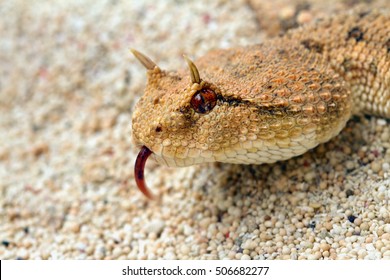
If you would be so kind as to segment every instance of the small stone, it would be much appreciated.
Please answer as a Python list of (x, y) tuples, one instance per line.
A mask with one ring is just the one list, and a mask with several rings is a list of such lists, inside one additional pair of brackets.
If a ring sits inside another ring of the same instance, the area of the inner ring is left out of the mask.
[(321, 243), (320, 245), (320, 249), (323, 251), (329, 251), (331, 247), (329, 244), (325, 243)]
[(326, 222), (324, 225), (324, 226), (326, 229), (326, 230), (330, 231), (333, 227), (332, 223), (330, 222)]
[(351, 223), (355, 223), (354, 222), (356, 218), (355, 216), (351, 215), (346, 218), (348, 218), (348, 222), (349, 220)]
[(367, 238), (366, 236), (365, 242), (368, 244), (373, 242), (373, 237), (372, 236), (368, 236)]
[(374, 212), (369, 212), (367, 216), (369, 218), (367, 219), (373, 220), (376, 216)]
[(204, 229), (207, 229), (209, 226), (211, 222), (211, 219), (209, 217), (205, 217), (207, 218), (203, 218), (200, 222), (199, 220), (199, 226)]
[(161, 233), (165, 226), (165, 222), (163, 220), (159, 219), (155, 219), (146, 224), (146, 225), (144, 228), (146, 232), (150, 234), (150, 233), (154, 233), (157, 235), (161, 234)]
[(313, 181), (316, 177), (316, 172), (308, 172), (310, 173), (306, 173), (304, 177), (305, 181), (309, 182)]
[(177, 259), (176, 254), (172, 252), (167, 252), (164, 256), (163, 258), (166, 260), (173, 260)]
[(355, 218), (354, 223), (356, 226), (360, 226), (362, 222), (361, 218)]
[(322, 256), (325, 258), (329, 257), (330, 254), (329, 251), (323, 251)]
[(371, 170), (376, 173), (379, 173), (377, 172), (381, 171), (382, 166), (381, 165), (379, 162), (375, 161), (371, 163)]
[(349, 171), (353, 170), (354, 168), (355, 170), (355, 163), (352, 161), (347, 161), (345, 165), (346, 169)]
[(134, 204), (129, 200), (125, 200), (121, 201), (121, 207), (126, 211), (132, 210), (134, 206)]
[(329, 184), (325, 181), (321, 181), (319, 185), (319, 187), (322, 191), (323, 190), (327, 189), (328, 185)]
[(384, 233), (381, 237), (382, 240), (390, 240), (390, 233)]
[(307, 259), (310, 260), (319, 260), (321, 257), (321, 253), (319, 252), (314, 253), (316, 254), (312, 254), (308, 255)]
[(274, 228), (282, 228), (283, 226), (283, 222), (279, 221), (277, 221), (274, 226), (276, 227)]
[(264, 224), (265, 227), (270, 228), (272, 227), (272, 223), (269, 219), (269, 221), (265, 221)]
[(50, 252), (48, 251), (42, 251), (40, 254), (41, 258), (44, 260), (45, 260), (49, 259), (50, 255)]
[(9, 155), (9, 151), (6, 149), (1, 149), (0, 152), (0, 161), (6, 161), (4, 160), (8, 159)]
[(333, 229), (334, 234), (338, 235), (341, 234), (342, 230), (341, 226), (337, 225), (335, 225), (334, 224)]
[(190, 253), (190, 247), (184, 244), (184, 246), (183, 244), (180, 248), (181, 253), (186, 256)]
[(363, 231), (364, 230), (368, 230), (369, 228), (369, 227), (368, 223), (364, 222), (360, 225), (360, 229)]
[(243, 250), (244, 249), (252, 250), (256, 244), (254, 244), (253, 245), (252, 240), (248, 239), (250, 240), (246, 240), (242, 246)]
[(315, 229), (316, 225), (316, 221), (312, 220), (312, 222), (311, 220), (308, 226), (309, 228), (314, 229)]
[(75, 247), (76, 247), (77, 250), (81, 251), (85, 251), (85, 250), (87, 247), (88, 246), (84, 243), (80, 242), (78, 242)]
[(192, 226), (191, 228), (189, 225), (184, 225), (183, 229), (183, 233), (187, 236), (191, 235), (193, 232)]
[(306, 24), (312, 21), (313, 19), (313, 15), (310, 11), (306, 10), (302, 10), (297, 16), (297, 22), (300, 24)]
[(22, 259), (25, 260), (27, 260), (29, 257), (29, 252), (24, 248), (20, 248), (22, 249), (18, 250), (17, 256)]
[(293, 17), (295, 13), (295, 7), (292, 5), (288, 5), (284, 7), (280, 10), (279, 16), (283, 19), (288, 19)]
[(375, 242), (375, 248), (380, 251), (381, 249), (384, 245), (385, 244), (381, 241), (379, 240)]
[(283, 246), (282, 250), (282, 254), (287, 255), (289, 255), (291, 251), (291, 249), (287, 246)]
[(47, 143), (41, 142), (43, 143), (39, 143), (34, 146), (33, 146), (31, 151), (34, 157), (40, 157), (40, 156), (49, 152), (49, 147)]
[(251, 260), (251, 257), (249, 255), (245, 254), (243, 255), (242, 255), (240, 259), (243, 260)]
[(387, 142), (390, 138), (390, 134), (386, 129), (381, 135), (381, 139), (383, 142)]
[(320, 209), (322, 205), (321, 204), (317, 202), (313, 202), (312, 204), (311, 202), (309, 206), (313, 208), (315, 210), (319, 209), (319, 207)]
[(122, 248), (118, 246), (117, 247), (116, 246), (112, 252), (113, 257), (116, 259), (120, 256), (121, 256), (123, 252), (122, 253)]
[(71, 232), (75, 233), (79, 233), (80, 229), (80, 225), (76, 222), (71, 222), (70, 226), (69, 224), (69, 230), (70, 228)]
[(242, 212), (240, 208), (231, 206), (230, 208), (229, 206), (228, 213), (231, 215), (238, 218), (239, 217), (240, 217)]
[(386, 233), (390, 233), (390, 224), (386, 224), (384, 227), (384, 230)]

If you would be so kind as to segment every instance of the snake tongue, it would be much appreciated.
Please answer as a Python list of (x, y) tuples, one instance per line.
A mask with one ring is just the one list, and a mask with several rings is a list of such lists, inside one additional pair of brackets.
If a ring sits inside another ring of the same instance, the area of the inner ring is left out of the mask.
[(146, 147), (147, 146), (142, 146), (142, 147), (137, 157), (134, 168), (135, 178), (136, 184), (139, 189), (146, 197), (150, 199), (154, 199), (154, 195), (150, 192), (146, 185), (144, 177), (144, 169), (146, 161), (148, 158), (152, 153), (153, 152)]

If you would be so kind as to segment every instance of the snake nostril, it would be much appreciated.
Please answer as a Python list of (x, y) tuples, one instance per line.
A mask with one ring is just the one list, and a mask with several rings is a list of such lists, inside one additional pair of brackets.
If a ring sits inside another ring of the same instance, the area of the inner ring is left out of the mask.
[(161, 125), (159, 125), (155, 128), (155, 132), (159, 133), (160, 131), (161, 133), (162, 129)]

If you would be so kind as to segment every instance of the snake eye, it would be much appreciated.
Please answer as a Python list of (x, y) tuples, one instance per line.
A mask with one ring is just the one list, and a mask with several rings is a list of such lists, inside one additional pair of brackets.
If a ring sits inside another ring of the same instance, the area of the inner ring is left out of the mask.
[(217, 102), (217, 96), (215, 92), (210, 89), (205, 88), (207, 89), (202, 89), (196, 92), (193, 96), (190, 102), (192, 108), (198, 113), (205, 114), (205, 113), (209, 113), (215, 106)]

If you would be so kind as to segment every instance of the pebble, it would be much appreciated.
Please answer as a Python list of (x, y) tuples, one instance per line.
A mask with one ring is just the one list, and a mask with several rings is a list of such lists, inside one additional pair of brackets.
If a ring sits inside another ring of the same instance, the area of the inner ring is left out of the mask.
[(360, 225), (360, 229), (363, 231), (370, 229), (369, 228), (369, 227), (368, 223), (364, 222)]
[(382, 164), (382, 169), (384, 172), (388, 172), (390, 169), (390, 164), (386, 162)]
[(348, 169), (346, 170), (351, 170), (355, 169), (355, 163), (352, 161), (347, 161), (345, 165), (345, 167)]
[(79, 242), (75, 244), (77, 245), (75, 246), (77, 250), (81, 251), (85, 251), (87, 247), (87, 245), (85, 243)]
[(376, 173), (380, 173), (378, 172), (382, 170), (382, 166), (381, 163), (380, 163), (376, 161), (375, 161), (371, 163), (371, 170)]
[(240, 259), (243, 260), (251, 260), (251, 257), (249, 255), (245, 254), (243, 255), (242, 255)]
[(376, 216), (377, 215), (373, 212), (369, 212), (367, 216), (369, 218), (367, 219), (373, 220)]
[(195, 230), (191, 229), (193, 228), (187, 225), (184, 225), (183, 232), (186, 236), (192, 235), (194, 231)]
[(310, 260), (319, 260), (322, 256), (320, 252), (315, 252), (317, 253), (308, 255), (307, 259)]
[(313, 172), (306, 173), (304, 177), (305, 179), (305, 181), (309, 182), (316, 178), (316, 172), (313, 171)]
[(329, 250), (331, 247), (329, 244), (325, 243), (321, 243), (320, 245), (320, 249), (323, 251), (329, 251)]
[(333, 233), (337, 235), (341, 234), (342, 230), (341, 226), (335, 225), (333, 225)]
[(19, 251), (18, 249), (17, 256), (18, 257), (22, 259), (25, 260), (29, 259), (30, 254), (27, 249), (23, 248), (22, 247)]
[(388, 130), (384, 131), (381, 135), (381, 140), (385, 142), (389, 141), (390, 137), (390, 134)]
[(159, 219), (155, 219), (146, 224), (144, 228), (146, 232), (150, 234), (151, 233), (155, 233), (153, 234), (159, 235), (162, 231), (164, 229), (165, 223), (163, 220)]
[(282, 254), (285, 255), (289, 255), (291, 251), (289, 247), (287, 246), (283, 246), (282, 250)]
[(353, 222), (356, 226), (360, 226), (362, 222), (362, 219), (358, 217), (359, 218), (356, 218)]
[(299, 13), (297, 17), (297, 22), (300, 24), (306, 24), (312, 21), (313, 17), (312, 13), (309, 11), (304, 10), (300, 12)]
[(384, 230), (385, 232), (390, 234), (390, 223), (389, 223), (384, 226)]
[(273, 226), (273, 225), (271, 221), (265, 221), (264, 224), (265, 227), (270, 228)]
[(206, 229), (208, 228), (211, 222), (211, 219), (208, 217), (205, 218), (199, 221), (199, 224), (201, 228)]
[(183, 244), (180, 248), (181, 253), (186, 256), (190, 253), (190, 247), (184, 244), (184, 246)]

